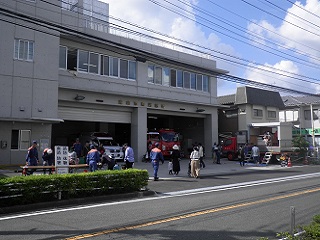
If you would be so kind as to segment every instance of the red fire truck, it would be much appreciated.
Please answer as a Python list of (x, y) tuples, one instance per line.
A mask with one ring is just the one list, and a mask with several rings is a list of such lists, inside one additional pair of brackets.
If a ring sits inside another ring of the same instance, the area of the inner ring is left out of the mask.
[(162, 153), (165, 158), (170, 157), (172, 150), (172, 148), (175, 144), (179, 146), (180, 149), (180, 145), (179, 134), (172, 129), (160, 129), (157, 131), (151, 131), (147, 133), (147, 146), (151, 148), (153, 148), (156, 142), (160, 143), (159, 144), (159, 148), (161, 149)]

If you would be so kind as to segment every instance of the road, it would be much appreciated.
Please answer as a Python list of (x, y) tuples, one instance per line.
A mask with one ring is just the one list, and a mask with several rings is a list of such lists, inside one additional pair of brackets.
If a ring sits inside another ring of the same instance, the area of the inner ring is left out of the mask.
[[(320, 188), (318, 168), (305, 167), (307, 168), (278, 169), (270, 170), (271, 174), (264, 174), (263, 170), (238, 172), (238, 175), (233, 172), (217, 174), (213, 177), (203, 170), (202, 179), (196, 180), (184, 177), (164, 178), (158, 182), (151, 181), (149, 187), (157, 190), (158, 194), (154, 196), (121, 201), (92, 204), (34, 212), (30, 211), (23, 214), (17, 214), (0, 216), (0, 239), (7, 239), (127, 239), (160, 239), (193, 239), (199, 238), (204, 239), (258, 239), (262, 237), (269, 237), (269, 239), (276, 239), (276, 232), (290, 231), (290, 206), (296, 206), (296, 225), (305, 225), (309, 223), (314, 215), (320, 213), (320, 208), (318, 201), (320, 194)], [(169, 186), (171, 191), (165, 191)]]

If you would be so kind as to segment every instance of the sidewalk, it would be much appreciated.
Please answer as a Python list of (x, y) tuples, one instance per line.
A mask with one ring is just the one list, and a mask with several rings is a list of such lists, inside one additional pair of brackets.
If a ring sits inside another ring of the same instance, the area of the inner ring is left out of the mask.
[[(276, 169), (281, 168), (280, 164), (278, 165), (270, 165), (266, 166), (265, 164), (256, 165), (251, 163), (247, 164), (243, 167), (240, 166), (238, 161), (230, 161), (225, 158), (221, 159), (221, 164), (213, 163), (212, 159), (207, 158), (203, 161), (205, 161), (206, 167), (205, 168), (201, 168), (200, 175), (220, 174), (233, 172), (232, 173), (258, 169), (260, 170), (265, 169)], [(180, 163), (181, 170), (178, 176), (168, 175), (168, 159), (163, 164), (160, 163), (158, 174), (159, 177), (163, 179), (172, 178), (177, 178), (188, 177), (187, 173), (188, 169), (189, 159), (182, 159)], [(17, 166), (11, 166), (0, 170), (0, 176), (2, 175), (10, 177), (15, 176), (21, 176), (21, 169)], [(134, 168), (141, 169), (146, 169), (148, 172), (151, 181), (153, 178), (153, 169), (151, 163), (139, 162), (134, 162)], [(35, 172), (41, 174), (43, 170)]]

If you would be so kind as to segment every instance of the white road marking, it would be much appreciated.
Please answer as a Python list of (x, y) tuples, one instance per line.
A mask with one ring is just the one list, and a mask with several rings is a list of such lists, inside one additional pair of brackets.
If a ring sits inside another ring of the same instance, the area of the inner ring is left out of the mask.
[(158, 200), (168, 198), (178, 197), (192, 195), (207, 193), (212, 192), (223, 191), (240, 188), (244, 188), (253, 186), (262, 185), (278, 182), (290, 181), (304, 179), (320, 177), (320, 173), (313, 173), (307, 174), (285, 177), (277, 178), (263, 180), (244, 182), (219, 186), (209, 187), (194, 189), (164, 193), (159, 196), (127, 200), (119, 202), (104, 203), (74, 207), (67, 208), (63, 209), (54, 209), (21, 214), (13, 215), (12, 216), (0, 217), (0, 221), (10, 220), (20, 218), (24, 218), (34, 216), (49, 214), (87, 209), (106, 206), (121, 205), (123, 204)]

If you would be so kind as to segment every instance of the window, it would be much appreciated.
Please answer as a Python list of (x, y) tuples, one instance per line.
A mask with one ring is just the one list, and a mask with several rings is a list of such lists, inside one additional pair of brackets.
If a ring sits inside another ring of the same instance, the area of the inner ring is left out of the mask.
[(196, 76), (197, 86), (197, 90), (202, 91), (203, 87), (202, 89), (202, 75), (201, 74), (197, 74)]
[(163, 70), (163, 76), (162, 74), (163, 78), (163, 85), (165, 86), (169, 86), (170, 82), (170, 69), (166, 67), (164, 67)]
[(28, 61), (33, 61), (34, 55), (34, 42), (32, 41), (17, 39), (15, 39), (14, 42), (14, 59), (16, 59)]
[(155, 82), (153, 83), (158, 84), (162, 84), (162, 68), (157, 66), (155, 68)]
[(148, 82), (150, 83), (154, 83), (154, 66), (152, 65), (148, 65)]
[(78, 61), (79, 65), (78, 66), (78, 70), (81, 71), (88, 72), (88, 64), (89, 52), (85, 51), (83, 51), (79, 50), (78, 53), (79, 53), (78, 56), (79, 60)]
[(128, 77), (128, 61), (121, 59), (120, 60), (120, 78), (124, 78), (127, 79)]
[(59, 68), (66, 69), (67, 67), (67, 47), (61, 46), (60, 45), (59, 52)]
[(206, 92), (208, 92), (209, 84), (209, 77), (204, 75), (203, 74), (203, 79), (202, 77), (203, 83), (203, 89), (202, 90)]
[(183, 75), (183, 87), (187, 89), (190, 89), (190, 73), (188, 72), (184, 72)]
[(183, 87), (183, 72), (181, 70), (177, 70), (177, 87), (183, 88), (181, 87)]
[[(304, 112), (304, 116), (305, 120), (311, 120), (311, 110), (305, 110)], [(317, 109), (313, 109), (313, 120), (317, 120), (318, 119), (318, 115), (316, 114), (318, 114), (318, 110)]]
[(136, 79), (136, 62), (134, 61), (129, 61), (129, 79), (137, 80)]
[(11, 149), (27, 150), (30, 147), (31, 143), (30, 144), (31, 131), (29, 130), (12, 130), (11, 139)]
[(118, 61), (119, 59), (114, 57), (110, 57), (109, 62), (110, 66), (109, 67), (110, 72), (110, 76), (118, 77), (119, 75), (118, 71), (119, 69), (119, 61)]
[(91, 73), (98, 74), (99, 68), (99, 54), (94, 53), (90, 53), (89, 56), (89, 73)]
[(268, 111), (268, 118), (276, 118), (276, 111)]
[(77, 58), (77, 53), (78, 53), (77, 49), (68, 47), (67, 52), (67, 69), (75, 71), (77, 70), (77, 63), (78, 59)]
[(101, 75), (105, 75), (108, 76), (109, 74), (109, 57), (107, 56), (103, 56), (102, 54), (101, 59), (101, 66), (100, 73)]
[(78, 52), (79, 54), (79, 63), (78, 70), (80, 71), (87, 72), (91, 73), (98, 74), (99, 66), (99, 54), (86, 51), (79, 50)]
[(170, 83), (172, 87), (176, 87), (177, 85), (177, 81), (176, 77), (177, 79), (176, 74), (176, 70), (172, 69), (170, 71), (170, 77), (171, 83)]
[(136, 79), (136, 62), (132, 61), (131, 61), (120, 59), (120, 78), (129, 79)]
[(196, 74), (195, 73), (191, 73), (190, 77), (191, 79), (191, 89), (196, 90)]
[(256, 117), (262, 117), (263, 115), (263, 111), (260, 109), (253, 109), (253, 116)]

